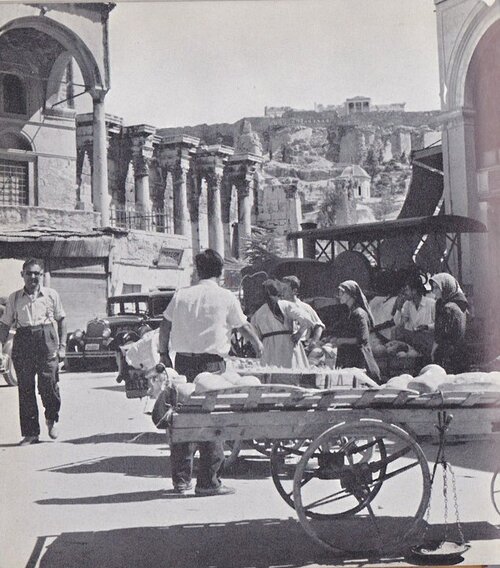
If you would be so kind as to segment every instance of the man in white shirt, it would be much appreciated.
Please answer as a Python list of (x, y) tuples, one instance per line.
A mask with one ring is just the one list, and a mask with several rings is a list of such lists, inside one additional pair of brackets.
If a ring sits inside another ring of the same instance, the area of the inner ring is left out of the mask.
[[(229, 355), (231, 332), (236, 328), (244, 337), (250, 341), (259, 358), (262, 353), (262, 344), (245, 316), (237, 299), (230, 291), (222, 288), (218, 284), (223, 268), (223, 258), (215, 251), (208, 249), (194, 257), (199, 280), (197, 284), (177, 291), (164, 313), (160, 327), (159, 340), (160, 361), (167, 366), (172, 366), (169, 351), (175, 352), (175, 369), (191, 383), (200, 372), (221, 373), (225, 371), (225, 357)], [(203, 442), (198, 445), (200, 456), (199, 468), (195, 493), (201, 496), (232, 494), (234, 490), (221, 484), (219, 474), (224, 461), (223, 442)], [(181, 443), (171, 445), (171, 458), (172, 480), (175, 492), (182, 494), (192, 488), (191, 480), (192, 474), (193, 458), (197, 444)]]
[(424, 356), (430, 357), (434, 335), (435, 309), (435, 299), (426, 296), (427, 291), (419, 276), (408, 279), (404, 289), (406, 300), (403, 305), (400, 312), (396, 314), (394, 318), (396, 325), (396, 338), (405, 342), (412, 346)]
[(43, 274), (42, 263), (35, 259), (29, 259), (23, 264), (22, 273), (24, 287), (9, 296), (4, 312), (0, 319), (0, 354), (12, 327), (16, 329), (12, 351), (12, 357), (18, 380), (20, 421), (23, 438), (19, 444), (23, 446), (39, 442), (40, 427), (36, 391), (36, 381), (45, 411), (45, 418), (50, 438), (56, 439), (58, 435), (56, 425), (58, 421), (61, 402), (58, 381), (58, 363), (64, 356), (66, 330), (65, 315), (59, 295), (55, 290), (40, 285)]

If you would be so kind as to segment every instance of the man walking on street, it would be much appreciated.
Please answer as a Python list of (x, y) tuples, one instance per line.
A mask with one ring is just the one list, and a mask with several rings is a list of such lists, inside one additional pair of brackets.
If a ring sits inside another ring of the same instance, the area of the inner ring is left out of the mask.
[(12, 360), (16, 371), (18, 382), (21, 432), (23, 436), (20, 445), (30, 445), (39, 441), (40, 430), (35, 377), (37, 377), (39, 391), (45, 411), (45, 418), (50, 438), (56, 439), (58, 434), (56, 429), (61, 403), (58, 381), (58, 365), (64, 354), (66, 332), (65, 315), (58, 293), (53, 289), (41, 286), (41, 280), (43, 276), (42, 263), (35, 259), (29, 259), (23, 265), (21, 274), (24, 280), (24, 287), (9, 296), (4, 312), (0, 319), (0, 353), (12, 327), (16, 329), (12, 351)]
[[(262, 344), (255, 332), (243, 313), (240, 305), (233, 293), (219, 286), (218, 282), (223, 270), (223, 258), (215, 251), (208, 249), (194, 257), (199, 280), (197, 284), (177, 291), (164, 313), (164, 317), (160, 326), (159, 343), (160, 361), (167, 366), (173, 367), (169, 354), (169, 341), (171, 350), (175, 353), (175, 369), (191, 383), (200, 372), (223, 373), (226, 367), (224, 358), (229, 354), (231, 331), (236, 328), (252, 344), (259, 358), (262, 353)], [(195, 493), (201, 496), (220, 495), (234, 493), (234, 490), (221, 484), (219, 474), (224, 461), (223, 442), (203, 442), (198, 445), (200, 456), (199, 468)], [(191, 489), (193, 458), (197, 445), (189, 443), (171, 444), (171, 460), (172, 480), (175, 492), (182, 494)]]

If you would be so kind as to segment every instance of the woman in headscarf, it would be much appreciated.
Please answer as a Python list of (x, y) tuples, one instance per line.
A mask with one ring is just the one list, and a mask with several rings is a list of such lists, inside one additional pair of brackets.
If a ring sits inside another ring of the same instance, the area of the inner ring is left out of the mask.
[(467, 361), (465, 345), (466, 317), (468, 306), (467, 300), (457, 280), (451, 275), (447, 273), (438, 273), (430, 279), (432, 290), (436, 298), (436, 308), (434, 338), (434, 344), (432, 350), (432, 358), (434, 362), (442, 366), (449, 373), (460, 373), (467, 369)]
[[(300, 339), (307, 329), (314, 327), (315, 323), (309, 315), (289, 301), (282, 299), (283, 293), (283, 286), (278, 280), (265, 280), (263, 285), (266, 301), (252, 316), (251, 322), (263, 343), (263, 354), (261, 358), (261, 365), (272, 365), (290, 368), (307, 368), (309, 364)], [(293, 321), (298, 323), (299, 328), (293, 333)]]
[(369, 340), (370, 329), (373, 325), (373, 317), (366, 298), (358, 284), (352, 280), (348, 280), (341, 283), (338, 288), (339, 300), (341, 304), (345, 305), (348, 311), (346, 319), (342, 326), (341, 335), (333, 340), (338, 349), (337, 354), (337, 368), (355, 367), (365, 369), (368, 376), (377, 382), (381, 383), (380, 371), (373, 354)]

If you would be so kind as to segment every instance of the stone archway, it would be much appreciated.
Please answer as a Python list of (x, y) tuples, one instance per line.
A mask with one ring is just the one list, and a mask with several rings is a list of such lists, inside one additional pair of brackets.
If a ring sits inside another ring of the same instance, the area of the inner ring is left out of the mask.
[[(446, 212), (476, 218), (489, 225), (490, 235), (463, 235), (462, 244), (463, 272), (463, 284), (472, 301), (474, 313), (488, 320), (492, 313), (491, 306), (496, 286), (493, 252), (490, 245), (498, 238), (492, 233), (500, 223), (500, 219), (492, 224), (491, 203), (485, 202), (481, 167), (485, 133), (486, 123), (490, 123), (492, 114), (496, 114), (489, 101), (492, 96), (498, 103), (499, 96), (492, 90), (488, 75), (492, 73), (491, 68), (486, 72), (484, 61), (490, 59), (487, 53), (498, 41), (498, 28), (500, 20), (500, 2), (489, 6), (484, 2), (471, 0), (466, 4), (470, 10), (461, 21), (444, 11), (439, 14), (438, 26), (440, 43), (442, 48), (440, 54), (442, 107), (444, 111), (443, 148), (443, 163), (445, 175), (444, 195)], [(500, 64), (495, 61), (494, 68)]]
[(69, 52), (76, 61), (81, 70), (85, 85), (93, 92), (103, 91), (107, 91), (107, 78), (103, 77), (96, 60), (91, 51), (80, 37), (76, 33), (65, 26), (49, 18), (31, 16), (14, 19), (0, 28), (0, 38), (7, 33), (13, 30), (24, 29), (31, 30), (42, 33), (57, 41), (65, 51)]

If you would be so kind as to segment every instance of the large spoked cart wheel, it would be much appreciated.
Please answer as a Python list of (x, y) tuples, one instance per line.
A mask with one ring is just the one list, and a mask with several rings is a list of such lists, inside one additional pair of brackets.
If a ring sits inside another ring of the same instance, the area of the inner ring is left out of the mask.
[[(270, 460), (272, 480), (278, 492), (288, 505), (294, 508), (293, 493), (295, 471), (299, 462), (312, 440), (286, 440), (273, 443)], [(317, 476), (322, 474), (321, 466), (328, 460), (334, 459), (342, 460), (346, 455), (352, 467), (356, 464), (367, 463), (373, 455), (374, 451), (378, 451), (379, 456), (385, 459), (386, 455), (383, 441), (372, 436), (367, 436), (366, 440), (344, 438), (341, 442), (341, 451), (338, 458), (327, 457), (329, 453), (329, 448), (317, 447), (309, 461), (308, 467), (301, 482), (304, 486)], [(367, 491), (355, 502), (351, 499), (352, 495), (347, 487), (337, 496), (339, 502), (344, 500), (345, 506), (331, 512), (307, 511), (306, 515), (310, 518), (325, 519), (332, 519), (354, 514), (362, 509), (375, 497), (381, 486), (385, 469), (383, 465), (380, 471)]]
[(493, 505), (497, 513), (500, 515), (500, 470), (498, 470), (493, 474), (490, 486), (490, 494)]
[(430, 476), (427, 461), (420, 447), (414, 439), (399, 427), (375, 420), (361, 420), (357, 422), (335, 425), (313, 440), (305, 449), (295, 468), (293, 487), (293, 505), (303, 528), (318, 543), (331, 550), (359, 554), (399, 551), (416, 542), (430, 496)]

